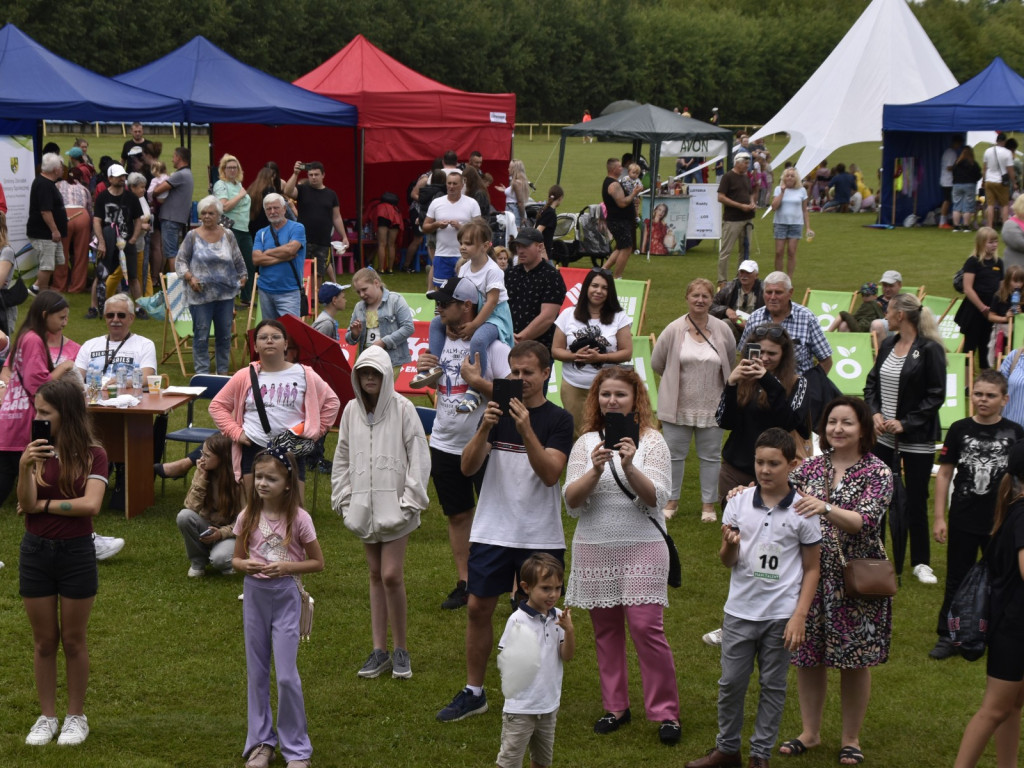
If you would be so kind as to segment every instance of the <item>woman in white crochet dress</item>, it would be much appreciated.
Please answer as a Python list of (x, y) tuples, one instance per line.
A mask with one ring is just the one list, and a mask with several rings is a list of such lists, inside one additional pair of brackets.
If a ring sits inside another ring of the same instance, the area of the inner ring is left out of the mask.
[[(630, 722), (626, 650), (626, 625), (636, 648), (642, 677), (647, 720), (659, 723), (659, 739), (666, 744), (676, 744), (680, 738), (678, 692), (672, 653), (664, 633), (663, 611), (667, 603), (668, 549), (656, 524), (664, 526), (662, 510), (668, 497), (671, 478), (671, 458), (663, 436), (653, 428), (654, 419), (647, 390), (639, 376), (631, 369), (614, 366), (603, 368), (590, 387), (584, 410), (584, 433), (574, 445), (569, 460), (564, 495), (569, 514), (580, 519), (574, 537), (566, 604), (590, 610), (605, 714), (594, 724), (595, 733), (607, 734)], [(634, 414), (639, 430), (639, 442), (624, 436), (611, 450), (603, 447), (607, 413)]]

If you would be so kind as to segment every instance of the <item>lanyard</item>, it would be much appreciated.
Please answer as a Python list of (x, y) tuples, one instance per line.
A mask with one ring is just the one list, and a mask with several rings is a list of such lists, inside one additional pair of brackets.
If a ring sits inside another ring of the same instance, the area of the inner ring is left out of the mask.
[(109, 345), (109, 334), (106, 338), (105, 343), (105, 360), (104, 371), (105, 373), (116, 358), (117, 354), (132, 334), (130, 333), (121, 341), (114, 351), (112, 355), (110, 354)]
[[(61, 341), (56, 358), (54, 358), (51, 353), (50, 359), (51, 367), (55, 367), (61, 360), (62, 353), (65, 342), (65, 337), (61, 336)], [(48, 347), (48, 354), (50, 354), (50, 351)]]

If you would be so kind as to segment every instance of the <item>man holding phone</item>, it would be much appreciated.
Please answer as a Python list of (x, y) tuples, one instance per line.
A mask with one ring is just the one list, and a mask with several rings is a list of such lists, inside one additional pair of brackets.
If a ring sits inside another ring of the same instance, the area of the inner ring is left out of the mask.
[(468, 578), (468, 618), (466, 634), (466, 685), (437, 716), (438, 721), (450, 722), (486, 712), (488, 707), (483, 685), (487, 664), (493, 644), (492, 617), (499, 598), (518, 578), (519, 567), (532, 554), (544, 551), (564, 562), (565, 543), (561, 520), (561, 497), (558, 484), (572, 448), (573, 422), (570, 413), (546, 400), (546, 389), (551, 367), (551, 356), (544, 345), (533, 340), (517, 343), (508, 356), (512, 380), (522, 381), (522, 396), (510, 399), (508, 417), (494, 399), (489, 402), (478, 427), (462, 454), (461, 467), (463, 475), (472, 476), (486, 464), (482, 487), (470, 535)]

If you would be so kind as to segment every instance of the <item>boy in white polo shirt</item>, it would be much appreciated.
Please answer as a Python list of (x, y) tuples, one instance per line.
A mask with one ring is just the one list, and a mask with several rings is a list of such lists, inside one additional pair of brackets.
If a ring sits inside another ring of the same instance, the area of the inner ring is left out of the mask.
[[(498, 768), (521, 768), (526, 750), (529, 745), (532, 768), (546, 767), (552, 764), (555, 726), (560, 702), (563, 662), (571, 660), (575, 652), (574, 629), (569, 608), (561, 612), (555, 605), (561, 595), (565, 568), (555, 557), (547, 553), (536, 553), (526, 559), (520, 569), (521, 585), (528, 597), (509, 618), (498, 647), (501, 652), (513, 642), (513, 635), (517, 626), (531, 633), (539, 647), (539, 667), (530, 683), (505, 700), (500, 751), (496, 761)], [(499, 653), (498, 664), (503, 676), (514, 672)]]
[(732, 570), (722, 629), (721, 675), (718, 703), (718, 734), (715, 748), (702, 758), (687, 763), (685, 768), (741, 767), (740, 742), (743, 719), (744, 700), (756, 658), (759, 667), (760, 699), (751, 745), (750, 768), (768, 768), (770, 755), (778, 734), (785, 698), (790, 654), (804, 642), (806, 617), (819, 581), (821, 536), (819, 520), (799, 516), (793, 507), (800, 495), (789, 483), (788, 474), (797, 464), (795, 443), (788, 433), (776, 427), (762, 432), (755, 445), (755, 474), (757, 485), (734, 496), (728, 503), (723, 518), (720, 560)]

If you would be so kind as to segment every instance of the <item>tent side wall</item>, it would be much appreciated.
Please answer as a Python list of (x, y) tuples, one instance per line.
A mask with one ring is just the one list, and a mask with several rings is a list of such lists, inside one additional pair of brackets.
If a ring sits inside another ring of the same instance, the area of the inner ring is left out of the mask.
[[(942, 155), (950, 145), (951, 132), (948, 127), (941, 132), (932, 133), (916, 131), (885, 131), (883, 135), (884, 144), (882, 158), (880, 223), (900, 226), (908, 215), (915, 214), (921, 219), (930, 211), (942, 205), (942, 190), (939, 183)], [(917, 191), (916, 197), (900, 192), (895, 194), (896, 208), (893, 217), (893, 174), (897, 159), (914, 157), (915, 171), (913, 181)], [(866, 178), (866, 182), (871, 186), (871, 182)]]

